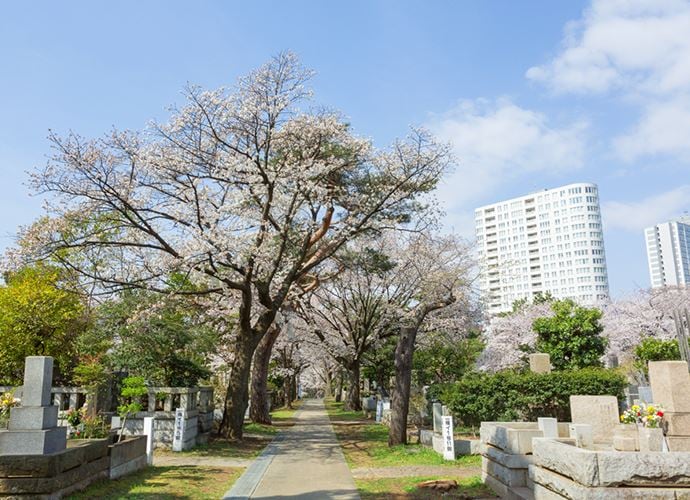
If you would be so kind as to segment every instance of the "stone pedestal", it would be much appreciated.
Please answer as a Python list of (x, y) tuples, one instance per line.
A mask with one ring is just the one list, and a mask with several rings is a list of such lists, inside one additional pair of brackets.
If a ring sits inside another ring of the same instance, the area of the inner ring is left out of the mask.
[(43, 455), (55, 453), (65, 450), (66, 446), (66, 427), (57, 427), (58, 413), (58, 407), (50, 403), (53, 367), (53, 358), (41, 356), (26, 357), (25, 366), (24, 384), (22, 390), (21, 406), (11, 409), (8, 430), (0, 432), (0, 455)]

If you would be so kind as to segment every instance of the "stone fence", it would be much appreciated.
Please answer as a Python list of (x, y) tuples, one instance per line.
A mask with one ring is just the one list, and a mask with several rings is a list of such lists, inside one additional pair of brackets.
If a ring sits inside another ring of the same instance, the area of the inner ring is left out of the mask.
[(138, 435), (143, 433), (145, 417), (154, 417), (154, 447), (159, 448), (163, 447), (167, 448), (172, 447), (175, 424), (175, 410), (180, 409), (184, 412), (183, 426), (184, 428), (182, 449), (189, 449), (196, 445), (207, 442), (213, 427), (214, 406), (213, 401), (213, 388), (206, 386), (186, 388), (162, 387), (149, 387), (148, 397), (143, 401), (144, 410), (125, 420), (124, 435)]
[[(185, 428), (183, 449), (189, 449), (195, 445), (207, 442), (209, 435), (213, 428), (214, 411), (213, 388), (208, 386), (186, 388), (168, 387), (148, 387), (148, 396), (141, 401), (143, 410), (125, 421), (124, 435), (142, 435), (145, 417), (154, 417), (154, 447), (172, 447), (175, 418), (175, 412), (178, 408), (184, 410), (185, 414), (184, 422)], [(52, 387), (51, 403), (59, 407), (59, 425), (67, 426), (64, 413), (68, 410), (81, 408), (86, 404), (88, 392), (84, 387)], [(22, 387), (0, 386), (0, 394), (13, 393), (15, 397), (21, 399)], [(113, 417), (117, 427), (117, 418)]]

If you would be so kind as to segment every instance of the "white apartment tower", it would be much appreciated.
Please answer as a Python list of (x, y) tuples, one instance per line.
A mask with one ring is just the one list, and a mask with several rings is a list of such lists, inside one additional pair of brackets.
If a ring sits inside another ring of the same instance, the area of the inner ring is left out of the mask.
[(663, 223), (645, 229), (645, 233), (650, 279), (652, 287), (675, 286), (690, 285), (690, 217), (686, 216), (676, 220)]
[(593, 305), (608, 297), (609, 291), (597, 185), (589, 183), (577, 183), (539, 192), (481, 207), (475, 210), (476, 234), (479, 256), (481, 293), (490, 314), (510, 311), (515, 300), (532, 298), (537, 294), (549, 292), (556, 298), (570, 298), (583, 305)]

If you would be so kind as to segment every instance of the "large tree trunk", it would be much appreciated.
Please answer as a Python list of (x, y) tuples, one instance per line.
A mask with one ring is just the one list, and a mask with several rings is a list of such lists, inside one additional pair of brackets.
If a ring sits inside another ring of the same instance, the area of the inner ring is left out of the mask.
[(348, 382), (349, 382), (345, 405), (345, 408), (351, 411), (361, 411), (362, 407), (361, 405), (360, 388), (360, 364), (359, 360), (355, 360), (352, 364), (348, 365)]
[(391, 401), (391, 424), (389, 432), (389, 446), (403, 444), (407, 444), (407, 418), (409, 410), (409, 405), (412, 371), (412, 363), (417, 331), (417, 328), (409, 327), (402, 327), (396, 347), (395, 354), (395, 378)]
[(253, 356), (253, 361), (251, 383), (250, 418), (254, 423), (271, 424), (270, 410), (269, 406), (267, 380), (272, 350), (281, 331), (279, 327), (273, 326), (260, 342)]
[(249, 390), (249, 381), (251, 370), (251, 361), (256, 345), (250, 338), (244, 338), (240, 337), (236, 343), (235, 356), (231, 364), (229, 380), (224, 403), (223, 417), (218, 432), (232, 440), (242, 440), (244, 419), (248, 404)]
[(343, 384), (343, 376), (342, 371), (339, 370), (337, 377), (336, 389), (335, 400), (337, 402), (341, 402), (342, 398)]

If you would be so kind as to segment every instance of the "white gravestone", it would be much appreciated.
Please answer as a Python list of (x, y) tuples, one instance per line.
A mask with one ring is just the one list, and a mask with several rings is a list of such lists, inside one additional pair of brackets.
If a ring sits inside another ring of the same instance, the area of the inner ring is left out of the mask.
[(383, 411), (383, 404), (384, 404), (382, 400), (377, 401), (376, 410), (376, 422), (379, 423), (381, 422)]
[(178, 452), (183, 450), (185, 428), (186, 422), (186, 413), (184, 409), (178, 408), (175, 413), (174, 430), (173, 436), (172, 451)]
[(147, 438), (146, 441), (146, 445), (147, 461), (148, 465), (153, 465), (153, 459), (154, 437), (154, 417), (144, 417), (144, 427), (143, 431)]
[(437, 434), (441, 434), (442, 421), (441, 423), (442, 411), (442, 406), (440, 402), (435, 402), (432, 406), (433, 428), (433, 432)]
[(455, 458), (454, 442), (453, 427), (453, 417), (444, 415), (442, 418), (442, 426), (443, 448), (443, 456), (445, 460), (454, 460)]

